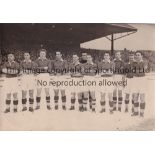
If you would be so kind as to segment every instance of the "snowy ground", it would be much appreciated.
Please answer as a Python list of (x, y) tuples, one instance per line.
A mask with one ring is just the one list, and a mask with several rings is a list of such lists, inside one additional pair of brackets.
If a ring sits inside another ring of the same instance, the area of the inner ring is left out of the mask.
[[(134, 117), (130, 117), (131, 113), (124, 113), (124, 105), (122, 112), (115, 112), (114, 114), (110, 115), (108, 111), (106, 113), (102, 114), (99, 113), (100, 108), (99, 101), (100, 97), (98, 92), (97, 95), (97, 113), (91, 113), (90, 111), (81, 113), (77, 111), (78, 106), (75, 111), (63, 111), (60, 105), (60, 110), (56, 111), (52, 109), (51, 111), (46, 110), (45, 100), (42, 100), (41, 110), (31, 113), (27, 111), (25, 112), (21, 112), (21, 102), (18, 113), (13, 113), (13, 112), (6, 114), (3, 113), (5, 106), (4, 99), (5, 101), (5, 95), (6, 94), (2, 93), (2, 89), (1, 87), (0, 99), (1, 103), (0, 108), (0, 130), (56, 130), (155, 130), (155, 105), (154, 101), (155, 97), (154, 95), (155, 89), (155, 76), (150, 76), (150, 75), (146, 77), (148, 86), (147, 94), (147, 98), (145, 114), (145, 118)], [(67, 107), (69, 110), (70, 104), (70, 97), (71, 96), (67, 95)], [(51, 94), (52, 104), (53, 106), (53, 94), (51, 89)], [(66, 93), (69, 94), (69, 92)], [(61, 106), (61, 101), (60, 104)]]

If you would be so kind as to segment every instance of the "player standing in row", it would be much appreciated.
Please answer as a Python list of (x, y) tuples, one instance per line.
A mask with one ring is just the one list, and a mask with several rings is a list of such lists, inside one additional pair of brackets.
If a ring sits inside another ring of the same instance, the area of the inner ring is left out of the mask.
[[(52, 71), (53, 69), (55, 76), (56, 74), (55, 78), (57, 78), (57, 76), (60, 76), (65, 75), (68, 69), (68, 65), (66, 60), (63, 60), (62, 55), (60, 51), (57, 51), (56, 54), (56, 58), (52, 63)], [(61, 93), (62, 105), (62, 109), (65, 110), (66, 110), (66, 98), (65, 89), (59, 88), (58, 89), (54, 89), (54, 96), (55, 106), (55, 110), (58, 110), (59, 92), (59, 89)]]
[(4, 89), (6, 93), (6, 108), (5, 113), (6, 113), (10, 112), (11, 100), (11, 95), (13, 95), (13, 111), (16, 112), (17, 112), (18, 100), (18, 96), (17, 98), (18, 93), (18, 91), (17, 93), (19, 86), (18, 88), (19, 84), (18, 79), (17, 77), (19, 73), (19, 65), (15, 60), (14, 54), (10, 53), (8, 55), (8, 60), (2, 67), (2, 73), (6, 74), (6, 78), (4, 82)]
[(125, 112), (128, 112), (129, 110), (129, 105), (130, 99), (129, 101), (131, 95), (132, 99), (132, 114), (134, 111), (134, 100), (133, 100), (134, 98), (133, 87), (135, 87), (133, 81), (134, 83), (134, 73), (135, 61), (135, 57), (133, 52), (130, 52), (129, 55), (129, 62), (125, 64), (125, 71), (126, 71), (125, 73), (127, 81), (127, 85), (125, 89)]
[[(93, 81), (93, 76), (95, 76), (97, 71), (97, 65), (94, 63), (93, 62), (92, 56), (91, 55), (87, 55), (87, 63), (83, 64), (82, 68), (83, 67), (84, 68), (83, 72), (84, 78), (86, 77), (89, 81)], [(91, 89), (89, 89), (86, 87), (84, 88), (86, 89), (83, 93), (83, 105), (84, 111), (87, 111), (88, 97), (89, 97), (90, 106), (90, 110), (93, 112), (95, 112), (96, 102), (95, 91), (93, 86)]]
[[(71, 77), (74, 78), (78, 78), (82, 77), (81, 71), (81, 67), (82, 67), (79, 61), (79, 56), (78, 58), (77, 54), (73, 54), (72, 61), (69, 65), (69, 69)], [(71, 105), (70, 110), (75, 110), (76, 95), (76, 89), (79, 89), (77, 88), (73, 87), (75, 88), (71, 88), (75, 90), (72, 90), (71, 95)]]
[[(113, 79), (112, 75), (113, 76), (114, 65), (113, 61), (112, 63), (110, 59), (110, 55), (107, 51), (104, 55), (104, 57), (103, 61), (98, 64), (99, 75), (100, 74), (102, 78), (103, 76), (105, 80), (106, 79), (110, 81), (114, 80)], [(100, 103), (102, 107), (101, 111), (100, 112), (100, 113), (104, 113), (106, 110), (106, 94), (108, 95), (110, 111), (110, 113), (113, 113), (113, 97), (112, 99), (113, 91), (113, 87), (111, 86), (104, 86), (101, 93), (101, 98)]]
[(28, 52), (24, 52), (24, 59), (20, 64), (20, 68), (21, 80), (22, 96), (22, 104), (23, 108), (22, 111), (26, 111), (27, 109), (26, 102), (27, 104), (27, 90), (29, 93), (29, 111), (32, 112), (34, 111), (33, 107), (34, 101), (34, 95), (35, 83), (35, 79), (34, 75), (36, 67), (37, 67), (35, 63), (31, 60), (30, 55), (30, 53)]
[[(84, 91), (80, 91), (78, 94), (79, 110), (81, 112), (82, 112), (86, 110), (84, 107), (83, 102), (84, 101), (85, 103), (84, 98)], [(80, 62), (81, 66), (81, 72), (85, 72), (82, 70), (85, 68), (83, 67), (87, 62), (87, 53), (83, 52), (81, 58), (79, 62)]]
[[(140, 111), (140, 114), (141, 118), (142, 117), (144, 116), (145, 104), (146, 104), (145, 101), (145, 96), (146, 98), (145, 94), (146, 94), (145, 90), (147, 90), (147, 84), (145, 78), (145, 74), (147, 70), (147, 66), (143, 59), (142, 53), (140, 52), (136, 52), (135, 59), (136, 57), (135, 68), (136, 66), (136, 71), (134, 79), (134, 84), (135, 86), (133, 92), (135, 94), (134, 97), (134, 111), (132, 115), (133, 116), (138, 116)], [(140, 110), (138, 109), (140, 105)], [(139, 103), (139, 98), (140, 100), (140, 104)]]
[[(41, 80), (48, 81), (49, 81), (50, 77), (49, 74), (51, 70), (51, 62), (48, 58), (47, 60), (46, 54), (47, 56), (47, 51), (45, 49), (41, 49), (39, 54), (39, 58), (34, 62), (38, 65), (37, 66), (36, 70), (38, 74), (36, 78), (37, 88), (37, 94), (36, 99), (37, 105), (35, 109), (36, 110), (40, 109), (40, 105), (41, 97), (42, 86), (40, 85), (38, 81), (43, 81)], [(51, 110), (50, 102), (50, 98), (49, 87), (48, 85), (43, 89), (45, 89), (46, 101), (47, 105), (47, 109), (50, 110)]]
[[(113, 62), (114, 62), (114, 76), (113, 74), (114, 81), (123, 81), (124, 79), (123, 71), (124, 67), (124, 63), (122, 59), (121, 58), (121, 52), (119, 51), (118, 50), (115, 54), (115, 58)], [(122, 92), (123, 86), (115, 86), (113, 93), (113, 111), (116, 111), (117, 109), (117, 98), (118, 100), (118, 111), (122, 112), (121, 111), (122, 103), (123, 99)]]

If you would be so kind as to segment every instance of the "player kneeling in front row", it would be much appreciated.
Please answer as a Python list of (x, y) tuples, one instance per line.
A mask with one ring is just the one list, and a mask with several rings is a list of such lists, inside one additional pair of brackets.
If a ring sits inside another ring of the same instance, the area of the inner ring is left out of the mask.
[(10, 53), (9, 55), (8, 53), (8, 60), (2, 67), (2, 71), (5, 75), (6, 73), (6, 78), (4, 84), (4, 88), (5, 86), (4, 91), (7, 93), (6, 98), (6, 108), (5, 113), (6, 113), (10, 112), (11, 100), (11, 95), (13, 95), (13, 111), (16, 112), (17, 112), (18, 100), (17, 94), (18, 94), (17, 92), (19, 84), (17, 76), (18, 76), (19, 72), (19, 65), (15, 60), (14, 54)]
[[(142, 117), (144, 116), (145, 104), (146, 104), (145, 101), (145, 95), (146, 97), (145, 91), (147, 88), (147, 83), (145, 79), (145, 73), (147, 69), (147, 66), (143, 59), (141, 52), (136, 52), (135, 58), (136, 58), (135, 66), (136, 68), (136, 72), (134, 78), (134, 90), (133, 90), (135, 95), (134, 96), (134, 111), (132, 115), (133, 116), (138, 116), (139, 114), (139, 105), (140, 107), (140, 116)], [(140, 100), (140, 105), (139, 102), (139, 98)]]
[[(113, 79), (113, 70), (114, 66), (113, 62), (110, 61), (110, 56), (108, 52), (107, 51), (104, 55), (104, 58), (102, 62), (98, 64), (98, 68), (99, 72), (104, 79), (105, 80), (107, 80), (112, 81)], [(102, 107), (101, 111), (99, 112), (102, 113), (106, 112), (106, 93), (107, 93), (109, 101), (109, 108), (111, 115), (113, 112), (113, 97), (112, 99), (113, 86), (103, 86), (103, 88), (101, 94), (101, 98), (100, 103)]]
[(22, 111), (26, 111), (27, 109), (26, 102), (27, 104), (27, 91), (29, 91), (29, 111), (32, 112), (34, 111), (33, 107), (34, 101), (34, 96), (35, 80), (34, 74), (35, 72), (36, 64), (30, 59), (30, 55), (29, 52), (25, 52), (24, 55), (24, 60), (21, 62), (20, 67), (21, 80), (22, 96), (22, 107), (23, 105)]

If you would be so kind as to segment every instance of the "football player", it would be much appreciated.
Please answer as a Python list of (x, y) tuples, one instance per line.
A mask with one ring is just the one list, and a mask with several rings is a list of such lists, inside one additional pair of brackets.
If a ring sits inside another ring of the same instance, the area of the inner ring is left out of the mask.
[[(113, 62), (111, 62), (110, 58), (110, 54), (107, 52), (105, 52), (103, 61), (98, 64), (98, 66), (99, 72), (102, 78), (103, 76), (105, 80), (106, 79), (110, 81), (113, 80), (112, 75), (113, 77), (113, 72), (114, 66)], [(111, 115), (113, 112), (113, 100), (112, 95), (113, 91), (113, 87), (109, 86), (103, 86), (103, 88), (101, 92), (101, 98), (100, 103), (102, 107), (102, 108), (100, 112), (101, 113), (107, 112), (106, 111), (106, 101), (105, 96), (106, 98), (106, 93), (107, 93), (109, 101), (110, 113)]]
[[(59, 77), (60, 75), (60, 77), (66, 74), (66, 73), (68, 69), (68, 65), (66, 60), (63, 60), (62, 55), (63, 54), (59, 51), (56, 51), (56, 58), (52, 63), (52, 70), (54, 71), (55, 77), (56, 79), (58, 75)], [(66, 110), (66, 96), (65, 89), (61, 88), (63, 89), (59, 88), (55, 88), (57, 89), (54, 89), (54, 98), (55, 106), (55, 110), (58, 110), (59, 106), (58, 107), (59, 95), (59, 89), (61, 93), (62, 107), (63, 110)]]
[(6, 73), (6, 78), (4, 82), (4, 85), (5, 89), (4, 87), (6, 94), (6, 108), (5, 113), (11, 112), (10, 111), (11, 99), (11, 95), (13, 95), (13, 110), (16, 114), (17, 110), (18, 102), (18, 91), (17, 93), (19, 86), (18, 88), (19, 84), (18, 79), (17, 77), (19, 73), (19, 62), (18, 64), (15, 60), (14, 54), (13, 53), (9, 53), (7, 59), (8, 57), (8, 61), (2, 66), (2, 71), (5, 75)]
[[(123, 73), (124, 67), (124, 63), (122, 59), (121, 58), (121, 53), (120, 51), (116, 51), (115, 56), (115, 58), (113, 62), (114, 62), (114, 76), (113, 74), (114, 81), (123, 81), (124, 79), (124, 71)], [(116, 111), (117, 109), (117, 98), (118, 100), (118, 111), (121, 112), (123, 98), (122, 94), (123, 86), (115, 86), (113, 93), (113, 111)]]
[[(39, 79), (40, 81), (42, 80), (46, 80), (48, 84), (50, 76), (49, 75), (51, 68), (51, 61), (46, 57), (47, 53), (46, 49), (41, 49), (39, 52), (39, 57), (35, 62), (37, 65), (36, 70), (38, 74), (36, 78), (37, 80), (37, 94), (36, 99), (37, 105), (35, 109), (36, 110), (40, 109), (41, 94), (42, 88), (44, 86), (39, 85), (38, 83)], [(47, 109), (50, 110), (51, 110), (50, 99), (49, 87), (48, 85), (44, 87), (45, 91), (46, 99)]]
[[(133, 116), (138, 116), (140, 111), (140, 117), (143, 117), (144, 115), (144, 113), (146, 102), (145, 100), (146, 94), (145, 90), (147, 90), (147, 83), (145, 78), (145, 74), (147, 69), (147, 66), (143, 59), (143, 56), (141, 52), (137, 51), (135, 56), (136, 62), (135, 61), (136, 72), (134, 78), (134, 88), (133, 93), (135, 94), (134, 97), (134, 111), (132, 115)], [(139, 98), (140, 100), (140, 104), (139, 103)], [(139, 106), (140, 106), (140, 110), (139, 111)]]
[(135, 63), (134, 52), (131, 51), (129, 54), (129, 62), (125, 64), (125, 71), (126, 71), (125, 73), (127, 81), (127, 85), (125, 89), (125, 112), (128, 112), (129, 110), (128, 111), (129, 107), (129, 100), (131, 94), (132, 96), (132, 114), (134, 111), (134, 103), (133, 99), (134, 97), (134, 93), (132, 92), (133, 90), (134, 83), (133, 85), (133, 83), (134, 79), (133, 81), (134, 75), (134, 69)]
[[(78, 58), (77, 54), (73, 54), (72, 60), (73, 59), (71, 63), (69, 65), (69, 70), (72, 78), (77, 78), (82, 76), (81, 71), (81, 65), (79, 61), (79, 56)], [(71, 105), (70, 110), (74, 110), (75, 109), (76, 95), (76, 90), (75, 90), (71, 92)]]
[[(86, 110), (84, 107), (83, 103), (84, 99), (84, 92), (82, 91), (81, 90), (78, 94), (79, 110), (81, 112), (82, 112)], [(85, 68), (83, 67), (87, 62), (87, 53), (85, 52), (83, 52), (81, 57), (79, 61), (81, 65), (81, 70), (81, 72), (85, 72), (83, 71), (82, 70)]]
[(37, 65), (32, 61), (30, 57), (30, 53), (28, 52), (24, 52), (24, 59), (20, 64), (20, 74), (22, 75), (21, 80), (22, 96), (22, 103), (23, 107), (22, 111), (26, 111), (27, 109), (26, 105), (27, 101), (27, 91), (29, 91), (29, 111), (32, 112), (34, 111), (33, 107), (34, 99), (34, 95), (35, 81), (34, 72), (35, 74), (35, 69)]
[[(88, 98), (89, 98), (90, 106), (90, 110), (93, 112), (95, 112), (96, 102), (95, 92), (94, 87), (88, 88), (90, 87), (86, 87), (85, 91), (83, 93), (83, 110), (86, 111), (87, 111)], [(82, 66), (84, 70), (83, 69), (84, 73), (83, 71), (84, 78), (87, 78), (87, 80), (92, 81), (93, 81), (93, 77), (96, 75), (97, 69), (97, 65), (94, 63), (93, 62), (92, 56), (91, 55), (87, 55), (87, 63), (83, 64), (83, 66)]]

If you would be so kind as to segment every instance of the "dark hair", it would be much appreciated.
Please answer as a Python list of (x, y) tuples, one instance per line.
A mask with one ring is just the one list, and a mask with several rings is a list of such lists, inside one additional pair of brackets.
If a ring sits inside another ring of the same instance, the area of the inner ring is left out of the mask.
[(121, 51), (115, 51), (115, 55), (116, 53), (120, 53), (121, 55)]
[(39, 53), (43, 51), (43, 52), (47, 53), (47, 50), (45, 49), (41, 49), (40, 48)]
[(107, 54), (109, 54), (110, 57), (110, 53), (109, 52), (105, 52), (104, 55)]
[(136, 53), (132, 51), (131, 52), (130, 50), (129, 55), (134, 55)]
[(136, 51), (136, 54), (139, 53), (142, 55), (143, 55), (142, 52), (138, 51)]
[(24, 51), (24, 55), (25, 53), (29, 53), (30, 55), (30, 52), (28, 51)]

